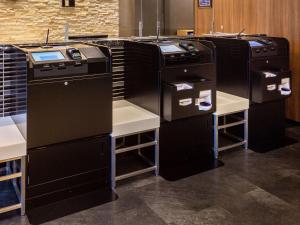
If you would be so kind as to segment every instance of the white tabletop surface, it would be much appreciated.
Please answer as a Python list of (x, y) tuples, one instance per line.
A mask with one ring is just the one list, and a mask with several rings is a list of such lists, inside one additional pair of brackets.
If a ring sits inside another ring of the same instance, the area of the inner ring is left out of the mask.
[(113, 132), (112, 136), (116, 137), (117, 136), (121, 136), (126, 135), (132, 133), (136, 133), (148, 130), (159, 128), (160, 124), (160, 118), (159, 116), (148, 111), (144, 109), (125, 100), (115, 101), (113, 104)]
[(249, 108), (250, 102), (249, 104), (249, 99), (243, 98), (237, 96), (222, 92), (217, 91), (217, 110), (215, 114), (219, 116), (230, 114), (241, 111), (248, 110)]
[(15, 124), (11, 117), (7, 117), (3, 118), (0, 118), (0, 161), (8, 160), (9, 159), (14, 158), (21, 157), (26, 155), (26, 142), (24, 138)]

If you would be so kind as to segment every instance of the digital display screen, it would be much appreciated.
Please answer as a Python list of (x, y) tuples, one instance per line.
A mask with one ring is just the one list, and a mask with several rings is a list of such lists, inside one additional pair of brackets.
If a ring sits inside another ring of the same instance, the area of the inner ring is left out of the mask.
[(59, 51), (52, 51), (50, 52), (36, 52), (32, 53), (32, 56), (34, 60), (38, 62), (41, 61), (49, 61), (60, 60), (64, 60), (65, 58), (61, 52)]
[(169, 53), (180, 52), (184, 52), (186, 51), (182, 49), (175, 45), (163, 45), (165, 46), (160, 46), (161, 51), (164, 53)]
[(250, 46), (253, 47), (258, 47), (265, 46), (263, 44), (256, 41), (249, 41)]

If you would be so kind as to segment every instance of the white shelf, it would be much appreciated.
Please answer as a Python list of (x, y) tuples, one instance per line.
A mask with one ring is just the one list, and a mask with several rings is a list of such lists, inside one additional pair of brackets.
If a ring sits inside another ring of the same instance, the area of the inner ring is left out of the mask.
[[(237, 96), (222, 92), (217, 91), (217, 111), (213, 114), (214, 118), (214, 149), (215, 157), (218, 158), (219, 152), (241, 146), (243, 146), (246, 151), (248, 148), (248, 112), (250, 103), (248, 99), (242, 98)], [(238, 142), (233, 144), (221, 147), (219, 145), (219, 130), (225, 130), (225, 134), (237, 140)], [(244, 125), (244, 138), (237, 137), (228, 133), (227, 128), (234, 127), (235, 126)], [(238, 118), (237, 122), (230, 123), (226, 123), (226, 117), (237, 113), (241, 111), (244, 115), (244, 118)], [(224, 117), (224, 124), (219, 126), (219, 118), (221, 118)]]
[(215, 115), (220, 116), (230, 114), (235, 114), (233, 113), (244, 111), (249, 109), (249, 104), (250, 106), (249, 99), (242, 98), (237, 96), (222, 92), (217, 91), (217, 109)]
[(11, 117), (3, 117), (5, 118), (0, 118), (0, 162), (15, 158), (20, 158), (26, 155), (26, 142), (24, 138), (15, 124)]
[(122, 100), (113, 102), (113, 130), (112, 137), (118, 137), (132, 133), (136, 133), (143, 132), (147, 130), (153, 130), (160, 127), (160, 117), (144, 109), (129, 102), (125, 100)]

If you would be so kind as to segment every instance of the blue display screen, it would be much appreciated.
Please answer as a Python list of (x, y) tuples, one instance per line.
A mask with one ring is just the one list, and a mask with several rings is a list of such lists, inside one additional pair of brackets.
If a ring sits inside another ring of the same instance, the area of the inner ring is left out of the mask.
[(39, 61), (47, 61), (60, 60), (64, 60), (65, 58), (61, 52), (59, 51), (52, 51), (50, 52), (36, 52), (32, 53), (32, 56), (34, 60), (38, 62)]
[(250, 46), (253, 47), (259, 47), (264, 46), (262, 43), (255, 41), (249, 41)]
[(163, 45), (165, 46), (160, 46), (161, 51), (164, 53), (169, 53), (180, 52), (184, 52), (186, 51), (182, 49), (175, 45)]

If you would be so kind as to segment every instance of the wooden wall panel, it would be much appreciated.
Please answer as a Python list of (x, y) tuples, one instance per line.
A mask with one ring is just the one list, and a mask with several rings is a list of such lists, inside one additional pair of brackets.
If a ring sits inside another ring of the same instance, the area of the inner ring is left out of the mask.
[(214, 8), (215, 9), (204, 9), (196, 7), (196, 11), (195, 15), (196, 21), (196, 34), (200, 35), (211, 31), (213, 14), (213, 10), (215, 15), (215, 31), (220, 32), (238, 32), (245, 28), (247, 34), (256, 33), (264, 33), (273, 36), (282, 36), (289, 39), (291, 47), (291, 66), (293, 73), (293, 95), (288, 102), (287, 117), (296, 121), (300, 122), (300, 0), (217, 0), (213, 0)]

